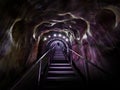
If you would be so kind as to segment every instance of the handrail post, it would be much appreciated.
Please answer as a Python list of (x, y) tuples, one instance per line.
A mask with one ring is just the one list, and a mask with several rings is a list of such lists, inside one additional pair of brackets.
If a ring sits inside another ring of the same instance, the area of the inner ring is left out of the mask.
[[(38, 76), (38, 86), (40, 84), (41, 74), (41, 70), (42, 66), (41, 68), (42, 63), (41, 59), (38, 63), (39, 63), (39, 67)], [(44, 58), (53, 48), (54, 50), (55, 45), (51, 50), (48, 50), (46, 54), (45, 53)], [(43, 58), (43, 57), (42, 56), (42, 58)], [(49, 63), (50, 63), (50, 62), (49, 61)]]
[(38, 84), (39, 86), (41, 75), (41, 60), (39, 63), (39, 67), (38, 78)]
[(69, 57), (70, 55), (71, 66), (73, 63), (72, 64), (73, 57), (72, 56), (72, 52), (70, 50), (70, 54)]
[(88, 63), (86, 59), (84, 59), (84, 68), (86, 76), (86, 82), (88, 85), (89, 78), (90, 80), (89, 72), (89, 68)]

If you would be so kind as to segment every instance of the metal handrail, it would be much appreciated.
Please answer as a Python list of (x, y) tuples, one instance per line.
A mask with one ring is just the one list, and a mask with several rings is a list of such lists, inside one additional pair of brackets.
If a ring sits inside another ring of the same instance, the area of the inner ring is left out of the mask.
[(99, 70), (105, 73), (110, 75), (111, 74), (100, 67), (88, 60), (79, 54), (75, 51), (69, 48), (70, 52), (71, 51), (81, 58), (83, 59), (81, 60), (84, 60), (88, 63), (95, 67)]
[(54, 49), (55, 45), (52, 49), (50, 49), (43, 54), (35, 63), (33, 66), (32, 64), (32, 66), (22, 77), (11, 89), (11, 90), (15, 90), (13, 89), (18, 85), (19, 85), (20, 82), (29, 74), (38, 63), (40, 63), (40, 65), (39, 68), (38, 83), (39, 83), (40, 79), (41, 69), (41, 63), (40, 62), (41, 62), (43, 58), (47, 55), (48, 55), (49, 52)]

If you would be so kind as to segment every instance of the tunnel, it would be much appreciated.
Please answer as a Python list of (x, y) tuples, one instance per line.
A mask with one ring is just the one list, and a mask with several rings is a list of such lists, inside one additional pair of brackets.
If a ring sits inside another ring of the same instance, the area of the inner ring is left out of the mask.
[(46, 45), (46, 47), (47, 49), (52, 48), (55, 46), (59, 46), (63, 49), (61, 50), (67, 50), (67, 52), (70, 47), (71, 46), (67, 44), (69, 43), (67, 43), (63, 40), (59, 39), (53, 39), (49, 41), (48, 42)]
[(120, 0), (0, 0), (0, 90), (34, 90), (57, 89), (78, 89), (82, 90), (87, 89), (96, 89), (98, 88), (103, 89), (107, 88), (114, 89), (119, 88), (120, 74), (120, 38)]

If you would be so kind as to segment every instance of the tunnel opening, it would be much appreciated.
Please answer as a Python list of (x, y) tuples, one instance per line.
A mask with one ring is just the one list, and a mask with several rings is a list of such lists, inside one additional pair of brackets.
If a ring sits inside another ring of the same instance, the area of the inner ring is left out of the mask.
[(53, 29), (49, 30), (44, 30), (46, 31), (40, 33), (42, 34), (38, 35), (41, 37), (38, 50), (38, 56), (37, 54), (38, 58), (44, 53), (51, 48), (53, 48), (51, 46), (53, 41), (54, 42), (58, 42), (58, 41), (64, 44), (61, 45), (64, 46), (64, 47), (66, 51), (67, 54), (69, 52), (69, 48), (73, 47), (72, 46), (73, 39), (74, 39), (72, 34), (68, 32), (71, 32), (68, 30), (56, 28)]
[(53, 39), (49, 41), (46, 43), (46, 47), (47, 51), (49, 48), (53, 48), (55, 46), (60, 46), (62, 49), (67, 51), (67, 53), (71, 45), (65, 41), (61, 39)]
[[(54, 55), (56, 51), (61, 51), (61, 53), (63, 53), (66, 59), (67, 59), (71, 59), (67, 57), (69, 56), (72, 56), (72, 54), (69, 49), (71, 48), (71, 45), (67, 42), (61, 39), (53, 39), (49, 41), (48, 42), (46, 45), (46, 49), (48, 50), (54, 47), (55, 47), (54, 51)], [(71, 60), (67, 60), (69, 61)]]

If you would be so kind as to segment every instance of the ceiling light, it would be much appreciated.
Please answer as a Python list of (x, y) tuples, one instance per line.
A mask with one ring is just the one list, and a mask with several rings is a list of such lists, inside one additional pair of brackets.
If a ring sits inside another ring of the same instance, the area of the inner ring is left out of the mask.
[(62, 37), (61, 33), (60, 35), (59, 33), (58, 37)]
[(63, 40), (64, 39), (67, 37), (63, 36)]
[(80, 38), (75, 38), (78, 40), (80, 40)]
[(48, 38), (44, 37), (43, 41), (46, 41), (47, 39)]
[(54, 34), (53, 36), (56, 37), (58, 35)]
[(67, 43), (68, 41), (67, 37), (66, 39), (65, 39)]
[(49, 38), (51, 38), (50, 34), (48, 37)]

